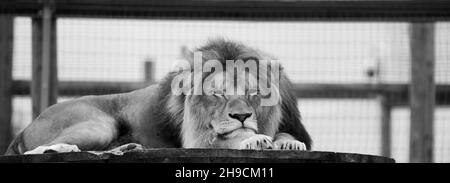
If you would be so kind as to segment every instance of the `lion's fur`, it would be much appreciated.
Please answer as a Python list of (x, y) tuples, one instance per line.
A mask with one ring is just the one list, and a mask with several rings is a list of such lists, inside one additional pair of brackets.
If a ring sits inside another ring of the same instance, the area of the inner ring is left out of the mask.
[[(195, 98), (191, 95), (171, 95), (171, 82), (181, 72), (172, 70), (159, 83), (148, 87), (128, 93), (99, 96), (89, 96), (53, 105), (32, 122), (11, 144), (6, 154), (21, 154), (38, 146), (60, 142), (69, 143), (74, 143), (79, 146), (81, 150), (102, 150), (110, 148), (126, 143), (133, 142), (140, 143), (147, 147), (195, 147), (214, 148), (219, 146), (225, 147), (234, 141), (211, 144), (217, 137), (208, 124), (207, 109), (202, 108), (204, 101)], [(278, 105), (257, 107), (256, 116), (258, 123), (258, 132), (273, 137), (278, 133), (286, 133), (291, 135), (296, 139), (306, 144), (307, 149), (311, 149), (311, 139), (300, 120), (300, 115), (297, 105), (297, 100), (292, 91), (292, 85), (282, 69), (280, 76), (279, 94), (281, 98)], [(249, 58), (257, 60), (271, 59), (268, 55), (238, 43), (221, 39), (217, 39), (196, 50), (202, 51), (205, 59), (216, 59), (224, 65), (226, 60), (235, 60)], [(84, 129), (84, 125), (93, 125), (92, 129)], [(192, 58), (184, 58), (188, 61)]]

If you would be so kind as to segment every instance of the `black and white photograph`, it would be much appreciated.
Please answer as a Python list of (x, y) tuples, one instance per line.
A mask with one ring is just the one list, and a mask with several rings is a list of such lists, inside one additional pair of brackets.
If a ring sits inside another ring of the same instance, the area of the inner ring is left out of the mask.
[[(173, 180), (195, 180), (200, 182), (220, 178), (267, 178), (269, 183), (279, 170), (273, 164), (339, 163), (450, 163), (450, 1), (400, 0), (135, 0), (1, 0), (0, 5), (0, 164), (46, 163), (139, 163), (180, 165), (169, 174)], [(250, 163), (254, 166), (203, 169), (188, 165), (197, 164)]]

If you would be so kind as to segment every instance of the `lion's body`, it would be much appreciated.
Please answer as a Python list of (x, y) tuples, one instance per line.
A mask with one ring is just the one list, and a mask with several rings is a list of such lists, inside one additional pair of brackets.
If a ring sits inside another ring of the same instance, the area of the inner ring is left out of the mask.
[[(97, 96), (87, 96), (53, 105), (36, 118), (11, 144), (6, 154), (22, 154), (28, 151), (57, 144), (64, 144), (75, 145), (81, 150), (107, 150), (128, 143), (138, 143), (148, 148), (171, 147), (200, 148), (248, 148), (257, 149), (272, 148), (272, 141), (283, 149), (301, 149), (302, 144), (309, 150), (311, 146), (311, 139), (300, 121), (300, 117), (295, 96), (293, 95), (291, 85), (285, 74), (281, 73), (279, 92), (281, 99), (277, 105), (269, 107), (259, 107), (253, 102), (242, 96), (228, 96), (226, 100), (209, 96), (171, 95), (171, 83), (175, 77), (179, 76), (179, 72), (170, 72), (162, 81), (146, 88), (127, 93)], [(242, 59), (241, 55), (260, 57), (255, 51), (236, 43), (219, 40), (210, 43), (199, 50), (211, 56), (224, 64), (226, 59)], [(235, 112), (242, 112), (243, 110), (250, 114), (248, 120), (240, 122), (233, 116)], [(243, 127), (231, 128), (230, 124), (239, 124)], [(261, 147), (262, 142), (266, 143), (267, 147)], [(215, 103), (215, 107), (210, 103)]]
[[(97, 96), (87, 96), (72, 100), (56, 104), (49, 108), (34, 120), (20, 135), (20, 142), (13, 143), (6, 154), (14, 154), (23, 153), (45, 144), (55, 144), (66, 141), (68, 139), (76, 143), (81, 150), (102, 150), (112, 148), (126, 143), (135, 142), (148, 147), (180, 147), (180, 142), (176, 135), (170, 135), (177, 132), (175, 131), (167, 131), (178, 127), (174, 126), (163, 126), (171, 123), (162, 124), (155, 118), (159, 118), (158, 113), (161, 107), (157, 101), (160, 99), (159, 92), (159, 85), (155, 84), (144, 89), (138, 90), (128, 93)], [(162, 127), (166, 130), (161, 131)]]

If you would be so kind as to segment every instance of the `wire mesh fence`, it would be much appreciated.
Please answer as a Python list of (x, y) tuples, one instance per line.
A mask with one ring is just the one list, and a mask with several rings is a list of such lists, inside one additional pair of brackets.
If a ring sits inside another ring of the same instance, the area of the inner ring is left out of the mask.
[[(141, 82), (145, 80), (145, 62), (153, 61), (155, 81), (160, 80), (180, 57), (181, 47), (195, 48), (205, 43), (209, 38), (220, 37), (238, 41), (276, 56), (284, 67), (290, 79), (299, 86), (311, 84), (358, 85), (375, 87), (381, 85), (408, 85), (410, 81), (410, 53), (408, 28), (409, 24), (405, 22), (392, 22), (304, 21), (224, 20), (213, 20), (184, 17), (183, 19), (135, 19), (124, 14), (122, 18), (88, 18), (61, 17), (57, 21), (57, 44), (58, 78), (59, 82), (68, 81), (91, 82), (99, 81), (116, 82)], [(333, 92), (322, 91), (326, 94), (319, 98), (300, 97), (298, 100), (303, 122), (314, 140), (313, 149), (317, 151), (338, 151), (382, 155), (381, 130), (382, 111), (379, 97), (339, 97)], [(30, 80), (32, 59), (31, 42), (31, 17), (14, 17), (14, 26), (13, 80)], [(391, 111), (392, 157), (399, 162), (409, 162), (409, 133), (410, 111), (407, 105), (393, 106)], [(450, 22), (435, 23), (435, 81), (437, 85), (450, 85)], [(437, 105), (434, 115), (434, 162), (450, 162), (450, 106)], [(32, 121), (31, 100), (29, 96), (15, 96), (13, 100), (13, 130), (15, 135)], [(74, 91), (68, 96), (59, 96), (58, 101), (68, 100), (81, 94)], [(97, 87), (98, 93), (111, 93), (108, 89)], [(393, 100), (408, 96), (393, 95)], [(450, 98), (450, 93), (442, 97)]]

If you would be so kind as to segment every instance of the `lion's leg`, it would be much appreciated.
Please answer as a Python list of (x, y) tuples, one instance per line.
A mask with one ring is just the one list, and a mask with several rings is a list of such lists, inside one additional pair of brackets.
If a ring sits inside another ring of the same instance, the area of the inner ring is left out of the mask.
[(286, 150), (307, 150), (305, 143), (299, 141), (295, 139), (292, 135), (285, 133), (277, 133), (274, 139), (274, 143), (275, 149)]
[(113, 122), (101, 121), (103, 122), (95, 121), (87, 121), (78, 123), (63, 130), (55, 139), (48, 143), (44, 145), (38, 147), (30, 151), (25, 152), (24, 154), (40, 154), (48, 152), (77, 152), (81, 150), (101, 150), (107, 147), (114, 139), (117, 133), (117, 130)]

